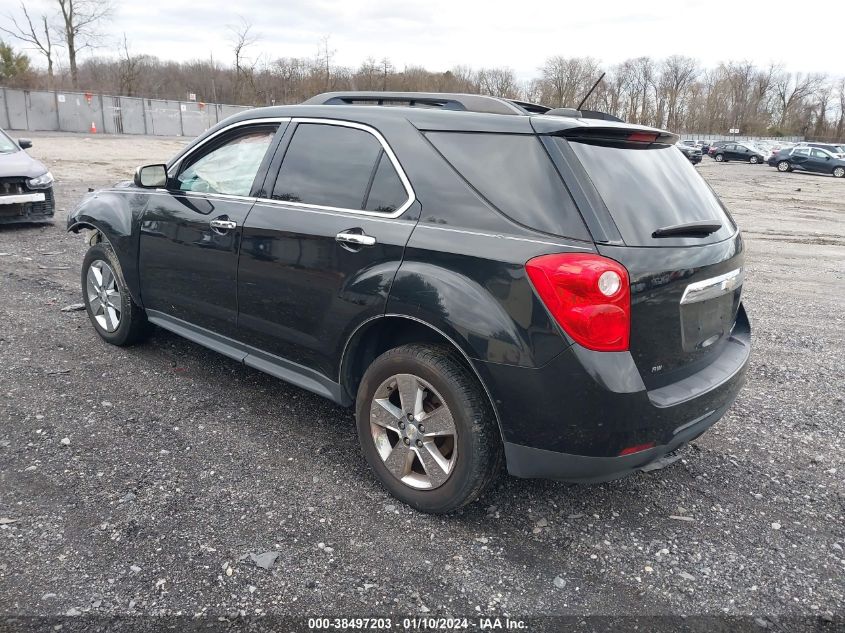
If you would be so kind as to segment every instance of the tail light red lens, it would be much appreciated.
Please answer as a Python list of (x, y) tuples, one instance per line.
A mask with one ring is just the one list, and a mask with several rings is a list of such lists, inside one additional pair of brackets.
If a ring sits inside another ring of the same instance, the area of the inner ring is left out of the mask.
[(586, 348), (597, 351), (625, 351), (629, 349), (630, 329), (630, 286), (628, 273), (624, 266), (614, 260), (593, 254), (552, 254), (531, 259), (525, 264), (526, 271), (539, 297), (557, 322), (574, 341)]

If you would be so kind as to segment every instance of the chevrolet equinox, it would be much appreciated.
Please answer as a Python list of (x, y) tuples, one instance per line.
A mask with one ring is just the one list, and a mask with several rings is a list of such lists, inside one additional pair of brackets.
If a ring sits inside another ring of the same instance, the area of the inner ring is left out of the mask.
[(511, 475), (596, 483), (666, 464), (677, 448), (700, 435), (724, 415), (742, 386), (750, 351), (750, 325), (741, 301), (745, 256), (740, 232), (722, 203), (676, 146), (675, 134), (578, 111), (481, 96), (425, 93), (326, 93), (299, 105), (253, 109), (224, 120), (191, 143), (167, 164), (139, 167), (133, 180), (88, 194), (68, 217), (69, 231), (93, 230), (80, 275), (85, 305), (95, 331), (107, 342), (122, 347), (142, 340), (153, 324), (355, 410), (360, 446), (376, 477), (397, 498), (424, 512), (450, 512), (478, 498), (505, 463)]

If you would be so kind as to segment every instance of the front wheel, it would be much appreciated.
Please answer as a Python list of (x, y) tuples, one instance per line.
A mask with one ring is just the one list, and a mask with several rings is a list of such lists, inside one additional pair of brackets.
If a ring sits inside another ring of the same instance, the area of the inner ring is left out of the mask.
[(501, 467), (502, 447), (495, 417), (486, 394), (474, 375), (461, 362), (455, 353), (445, 347), (411, 344), (392, 349), (378, 357), (367, 370), (358, 389), (356, 408), (357, 428), (364, 455), (378, 478), (392, 495), (418, 510), (431, 513), (447, 513), (476, 500), (488, 487)]
[(128, 291), (118, 259), (110, 245), (102, 242), (90, 247), (83, 261), (81, 278), (83, 298), (89, 318), (97, 334), (108, 343), (118, 346), (128, 346), (140, 341), (149, 333), (151, 326), (148, 322), (144, 310), (135, 303)]
[(839, 166), (834, 168), (832, 173), (834, 177), (839, 178), (841, 178), (845, 177), (845, 167)]
[(777, 162), (777, 168), (779, 172), (787, 172), (791, 170), (791, 167), (789, 162), (785, 160), (784, 160)]
[(752, 164), (758, 164), (760, 161), (758, 157), (756, 156), (751, 156), (749, 162)]
[(722, 162), (724, 161), (724, 157), (723, 154), (716, 154), (714, 158), (716, 162)]

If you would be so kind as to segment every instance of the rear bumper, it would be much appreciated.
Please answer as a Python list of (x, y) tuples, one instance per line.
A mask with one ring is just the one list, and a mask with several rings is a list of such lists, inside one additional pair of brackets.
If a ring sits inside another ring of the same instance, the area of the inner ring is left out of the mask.
[(661, 460), (668, 454), (701, 435), (722, 417), (732, 402), (731, 402), (678, 433), (668, 443), (629, 455), (613, 457), (595, 457), (557, 452), (505, 442), (505, 452), (508, 470), (511, 475), (524, 478), (545, 478), (580, 483), (598, 483), (624, 477), (639, 471), (659, 468)]
[[(699, 371), (671, 384), (648, 391), (629, 353), (590, 352), (574, 345), (542, 368), (532, 369), (484, 363), (482, 374), (496, 403), (502, 428), (508, 471), (515, 476), (547, 478), (581, 482), (596, 482), (617, 478), (648, 466), (705, 431), (723, 416), (735, 399), (744, 382), (751, 347), (750, 328), (744, 309), (740, 308), (735, 329), (714, 361)], [(653, 444), (648, 450), (620, 456), (626, 448)]]

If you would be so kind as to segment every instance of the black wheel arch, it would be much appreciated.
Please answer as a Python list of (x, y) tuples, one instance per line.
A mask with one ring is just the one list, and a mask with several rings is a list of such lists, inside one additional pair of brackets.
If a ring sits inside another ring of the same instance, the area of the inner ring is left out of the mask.
[(478, 381), (486, 395), (496, 418), (500, 434), (502, 434), (502, 425), (496, 401), (488, 386), (491, 382), (490, 377), (485, 378), (485, 368), (483, 364), (474, 362), (470, 354), (470, 348), (466, 341), (460, 342), (428, 322), (413, 316), (402, 314), (385, 314), (373, 317), (359, 325), (349, 338), (344, 348), (340, 364), (339, 383), (350, 399), (354, 400), (361, 380), (369, 365), (384, 352), (399, 346), (411, 343), (420, 343), (449, 348), (454, 351), (459, 361), (468, 368)]
[(108, 242), (118, 259), (122, 268), (125, 282), (130, 295), (137, 305), (142, 306), (138, 265), (138, 254), (140, 223), (148, 196), (127, 186), (126, 190), (114, 189), (89, 193), (76, 208), (69, 214), (67, 222), (67, 232), (78, 233), (82, 230), (94, 230), (100, 236), (95, 239)]

